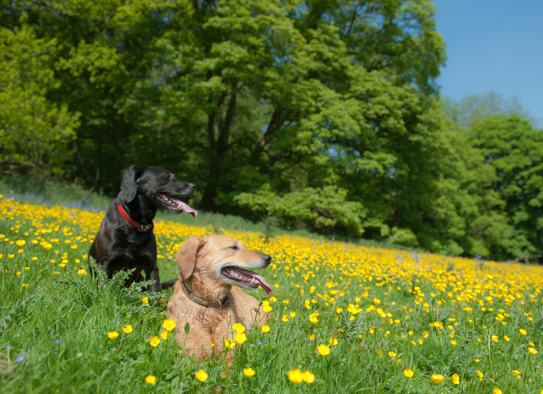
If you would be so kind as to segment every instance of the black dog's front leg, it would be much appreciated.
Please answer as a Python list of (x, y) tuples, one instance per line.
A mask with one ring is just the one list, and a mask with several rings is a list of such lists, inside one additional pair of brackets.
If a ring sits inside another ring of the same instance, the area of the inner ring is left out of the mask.
[(149, 286), (149, 291), (152, 292), (159, 292), (160, 290), (160, 285), (159, 270), (157, 266), (153, 267), (152, 270), (146, 271), (145, 270), (147, 280), (153, 280), (156, 281)]

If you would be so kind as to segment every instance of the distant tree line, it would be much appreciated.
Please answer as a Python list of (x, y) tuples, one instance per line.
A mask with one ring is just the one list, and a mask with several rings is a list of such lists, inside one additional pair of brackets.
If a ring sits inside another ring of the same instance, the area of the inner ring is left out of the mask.
[(536, 130), (519, 104), (492, 93), (469, 97), (457, 103), (441, 99), (435, 81), (446, 58), (444, 41), (436, 30), (433, 4), (428, 0), (405, 1), (395, 0), (191, 0), (0, 0), (0, 170), (60, 177), (114, 196), (122, 175), (130, 164), (163, 166), (199, 186), (193, 205), (205, 210), (242, 215), (257, 220), (271, 216), (282, 225), (331, 234), (365, 238), (421, 247), (434, 252), (506, 260), (541, 254), (543, 238), (543, 130)]

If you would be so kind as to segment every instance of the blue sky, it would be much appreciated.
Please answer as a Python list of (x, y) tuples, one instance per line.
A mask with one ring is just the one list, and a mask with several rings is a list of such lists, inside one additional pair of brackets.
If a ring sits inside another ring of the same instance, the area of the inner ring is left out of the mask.
[(537, 122), (539, 127), (543, 129), (543, 0), (434, 0), (437, 12), (436, 19), (438, 33), (442, 35), (447, 46), (447, 61), (437, 81), (441, 88), (441, 94), (457, 100), (467, 95), (482, 93), (492, 90), (503, 95), (506, 99), (515, 96), (519, 98), (523, 106)]

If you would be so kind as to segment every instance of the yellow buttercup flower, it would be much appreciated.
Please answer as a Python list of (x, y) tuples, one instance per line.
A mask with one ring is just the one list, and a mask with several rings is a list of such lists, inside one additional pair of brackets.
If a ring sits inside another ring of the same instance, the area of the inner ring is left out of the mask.
[(317, 346), (317, 351), (318, 351), (320, 355), (325, 356), (330, 354), (330, 348), (327, 346), (323, 344)]
[(302, 372), (301, 370), (297, 369), (295, 370), (290, 370), (288, 373), (289, 380), (294, 383), (297, 384), (301, 383), (303, 381), (307, 383), (313, 383), (315, 378), (314, 374), (308, 371)]
[(239, 344), (240, 344), (244, 343), (247, 339), (246, 334), (244, 333), (238, 333), (234, 336), (234, 340)]
[(313, 383), (315, 378), (314, 374), (308, 371), (304, 371), (306, 372), (303, 372), (302, 377), (303, 381), (307, 383)]
[(301, 371), (302, 370), (297, 369), (295, 370), (289, 370), (288, 375), (290, 381), (296, 384), (298, 384), (302, 382), (303, 380), (303, 375)]
[(162, 327), (168, 331), (172, 331), (176, 326), (176, 325), (173, 319), (165, 319), (163, 322)]
[(232, 349), (236, 346), (236, 342), (232, 340), (232, 341), (226, 339), (225, 341), (224, 339), (224, 346), (227, 348)]
[(404, 375), (408, 378), (412, 378), (414, 375), (414, 371), (408, 368), (407, 368), (403, 370)]
[(158, 336), (155, 336), (150, 339), (150, 345), (154, 347), (157, 347), (160, 342), (160, 338), (159, 340)]
[(149, 384), (150, 384), (154, 385), (156, 382), (156, 377), (153, 375), (148, 375), (147, 377), (146, 375), (145, 381)]
[(148, 298), (147, 296), (143, 296), (142, 299), (141, 299), (144, 304), (148, 304)]
[(238, 323), (237, 323), (232, 326), (232, 328), (238, 333), (244, 333), (246, 328), (242, 324)]
[(112, 340), (116, 339), (119, 335), (119, 333), (115, 331), (111, 331), (113, 332), (108, 332), (107, 336), (108, 336), (109, 339)]
[(502, 394), (502, 390), (496, 387), (495, 387), (492, 392), (492, 394)]
[(538, 353), (538, 351), (534, 348), (533, 347), (529, 347), (528, 350), (530, 354), (534, 355)]
[(205, 382), (207, 379), (208, 377), (208, 375), (204, 370), (200, 370), (195, 373), (196, 380), (197, 379), (202, 382)]
[(443, 375), (437, 374), (432, 374), (430, 378), (435, 384), (439, 384), (442, 383), (445, 378)]
[(163, 340), (167, 340), (170, 334), (170, 332), (168, 331), (162, 331), (160, 335)]
[(261, 331), (265, 333), (269, 333), (270, 331), (270, 327), (268, 325), (264, 325), (261, 327)]
[(255, 371), (251, 368), (245, 368), (244, 370), (243, 368), (243, 372), (245, 376), (250, 377), (251, 377), (255, 375)]
[(453, 383), (456, 385), (458, 385), (460, 381), (460, 378), (458, 374), (453, 374), (451, 378)]
[(130, 333), (134, 330), (133, 329), (131, 325), (124, 325), (126, 326), (121, 329), (126, 333)]
[(527, 331), (523, 329), (519, 329), (519, 333), (524, 336), (528, 335), (527, 334)]

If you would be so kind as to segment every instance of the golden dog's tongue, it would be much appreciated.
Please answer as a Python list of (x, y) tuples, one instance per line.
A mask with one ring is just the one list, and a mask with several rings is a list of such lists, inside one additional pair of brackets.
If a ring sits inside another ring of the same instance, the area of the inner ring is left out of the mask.
[(177, 207), (183, 211), (190, 214), (194, 217), (195, 217), (199, 214), (198, 213), (197, 211), (193, 209), (187, 204), (183, 202), (178, 200), (177, 203)]
[(263, 288), (268, 296), (269, 297), (271, 297), (273, 293), (271, 287), (262, 276), (257, 274), (253, 274), (255, 279), (260, 283), (260, 287)]
[(270, 298), (273, 293), (271, 287), (262, 276), (254, 272), (235, 267), (236, 268), (232, 268), (237, 272), (241, 274), (248, 279), (253, 279), (257, 281), (261, 288), (263, 288)]

